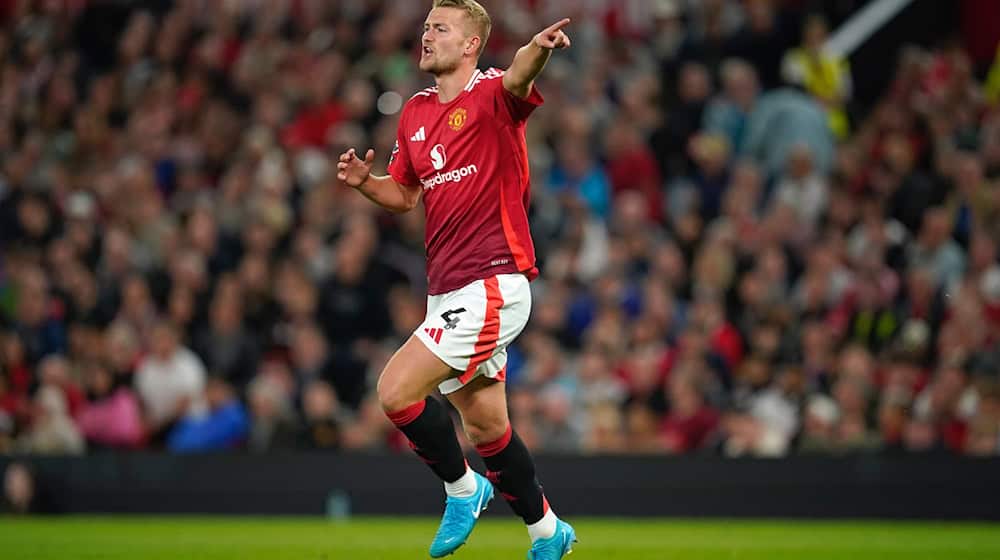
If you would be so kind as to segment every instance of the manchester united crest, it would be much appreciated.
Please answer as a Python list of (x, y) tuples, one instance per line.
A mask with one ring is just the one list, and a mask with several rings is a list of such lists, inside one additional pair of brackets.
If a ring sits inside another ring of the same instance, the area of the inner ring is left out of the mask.
[(458, 108), (449, 115), (448, 122), (451, 129), (457, 132), (463, 128), (467, 120), (467, 111), (463, 108)]

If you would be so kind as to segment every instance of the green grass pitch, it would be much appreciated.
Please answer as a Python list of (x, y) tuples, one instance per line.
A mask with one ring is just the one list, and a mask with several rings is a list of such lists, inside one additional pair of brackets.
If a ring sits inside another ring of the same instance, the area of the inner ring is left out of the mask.
[[(110, 560), (250, 560), (423, 559), (437, 520), (424, 518), (410, 519), (359, 518), (341, 522), (302, 518), (132, 517), (52, 517), (18, 518), (0, 518), (0, 559), (29, 560), (105, 559)], [(876, 559), (1000, 559), (1000, 525), (968, 523), (847, 522), (591, 519), (571, 519), (581, 540), (569, 560), (606, 559), (738, 559), (855, 560)], [(528, 541), (525, 530), (517, 521), (492, 518), (482, 520), (466, 545), (450, 558), (483, 560), (524, 559)]]

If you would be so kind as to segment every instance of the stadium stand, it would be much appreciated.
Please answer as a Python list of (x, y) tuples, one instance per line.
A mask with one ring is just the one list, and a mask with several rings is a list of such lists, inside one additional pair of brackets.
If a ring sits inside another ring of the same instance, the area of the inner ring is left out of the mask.
[[(854, 100), (848, 62), (819, 55), (823, 35), (865, 2), (678, 0), (576, 3), (509, 0), (498, 14), (483, 66), (505, 66), (527, 32), (558, 16), (573, 16), (574, 49), (551, 64), (539, 86), (547, 100), (528, 130), (533, 179), (532, 225), (540, 258), (533, 319), (511, 351), (508, 379), (513, 420), (529, 448), (545, 451), (601, 453), (693, 453), (769, 457), (803, 453), (1000, 454), (1000, 50), (992, 70), (954, 40), (901, 49), (890, 87), (875, 100)], [(428, 82), (412, 64), (424, 3), (379, 1), (67, 2), (0, 1), (0, 452), (73, 454), (98, 449), (249, 450), (402, 448), (373, 397), (375, 378), (391, 352), (422, 321), (424, 301), (422, 214), (386, 215), (334, 179), (330, 158), (349, 146), (373, 146), (385, 167), (402, 102)]]

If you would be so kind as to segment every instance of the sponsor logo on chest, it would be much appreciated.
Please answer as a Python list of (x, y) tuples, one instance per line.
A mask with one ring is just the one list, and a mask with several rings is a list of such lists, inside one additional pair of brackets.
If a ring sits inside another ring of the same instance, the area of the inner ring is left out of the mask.
[(421, 179), (424, 191), (429, 191), (434, 189), (435, 187), (449, 183), (459, 183), (464, 179), (480, 172), (477, 165), (471, 164), (464, 166), (443, 171), (447, 165), (448, 161), (446, 147), (442, 144), (436, 144), (431, 149), (428, 155), (432, 167), (437, 173), (429, 177)]
[(432, 166), (436, 172), (442, 170), (447, 162), (447, 157), (444, 146), (441, 144), (437, 144), (430, 150), (430, 158)]

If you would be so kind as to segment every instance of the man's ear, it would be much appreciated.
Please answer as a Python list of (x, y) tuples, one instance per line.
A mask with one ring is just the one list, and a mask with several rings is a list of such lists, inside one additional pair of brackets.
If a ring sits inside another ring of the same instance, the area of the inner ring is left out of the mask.
[(474, 55), (478, 53), (479, 48), (481, 44), (481, 38), (478, 36), (473, 36), (468, 39), (467, 45), (465, 50), (467, 54), (472, 54)]

